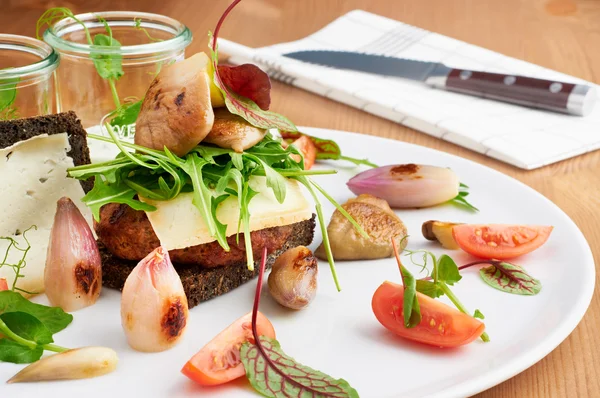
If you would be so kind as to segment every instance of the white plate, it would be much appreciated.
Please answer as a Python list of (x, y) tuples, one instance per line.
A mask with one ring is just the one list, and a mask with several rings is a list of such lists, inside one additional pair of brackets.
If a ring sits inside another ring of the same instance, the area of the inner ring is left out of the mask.
[[(557, 207), (541, 195), (517, 181), (481, 165), (444, 153), (402, 142), (343, 132), (306, 128), (307, 133), (336, 140), (348, 156), (369, 158), (381, 165), (412, 162), (451, 167), (471, 189), (470, 201), (482, 210), (476, 215), (449, 205), (429, 209), (397, 211), (408, 227), (410, 236), (409, 248), (427, 248), (441, 254), (441, 249), (421, 238), (421, 222), (431, 219), (477, 223), (511, 223), (553, 225), (555, 229), (547, 243), (537, 251), (517, 260), (544, 285), (538, 296), (518, 296), (495, 290), (481, 281), (475, 268), (465, 270), (463, 279), (453, 290), (470, 310), (480, 309), (486, 316), (485, 323), (492, 342), (487, 344), (477, 341), (463, 348), (443, 350), (410, 343), (391, 334), (378, 323), (371, 310), (371, 295), (384, 280), (399, 281), (397, 267), (392, 259), (336, 263), (343, 290), (340, 294), (335, 291), (327, 263), (321, 263), (318, 296), (308, 309), (298, 312), (287, 311), (275, 304), (265, 290), (260, 308), (273, 322), (283, 349), (302, 363), (349, 381), (363, 397), (463, 397), (485, 390), (519, 373), (544, 357), (569, 335), (583, 316), (590, 302), (594, 288), (595, 272), (591, 251), (585, 239), (574, 223)], [(44, 397), (186, 397), (190, 396), (223, 397), (257, 396), (245, 380), (215, 388), (200, 388), (179, 372), (188, 359), (225, 327), (251, 309), (256, 282), (251, 282), (227, 294), (191, 309), (187, 334), (179, 344), (170, 351), (154, 354), (137, 353), (128, 347), (120, 326), (120, 293), (105, 288), (97, 305), (75, 313), (72, 325), (56, 336), (56, 344), (71, 347), (93, 345), (108, 346), (118, 351), (120, 361), (118, 371), (101, 378), (77, 381), (14, 385), (0, 384), (0, 397), (33, 397), (43, 391)], [(340, 173), (335, 176), (321, 176), (316, 179), (341, 203), (353, 196), (344, 183), (358, 170), (336, 162)], [(6, 380), (23, 366), (2, 363), (0, 367), (0, 380)], [(468, 255), (458, 251), (451, 253), (459, 265), (470, 260)], [(334, 208), (326, 203), (325, 214), (330, 215)], [(312, 247), (321, 241), (319, 233)]]

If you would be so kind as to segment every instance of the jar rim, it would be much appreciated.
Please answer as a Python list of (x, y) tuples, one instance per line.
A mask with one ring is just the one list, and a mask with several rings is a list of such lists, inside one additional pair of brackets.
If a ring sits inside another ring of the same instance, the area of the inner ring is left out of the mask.
[(157, 23), (174, 29), (176, 33), (174, 37), (156, 42), (141, 44), (116, 47), (84, 44), (71, 41), (62, 38), (60, 34), (62, 30), (74, 24), (80, 25), (72, 18), (68, 17), (62, 19), (49, 28), (43, 33), (43, 37), (46, 42), (59, 51), (66, 51), (83, 54), (90, 54), (92, 51), (97, 54), (113, 55), (117, 54), (122, 55), (143, 55), (160, 53), (165, 52), (177, 51), (186, 47), (192, 42), (192, 34), (188, 27), (182, 23), (170, 17), (158, 14), (143, 12), (121, 11), (104, 11), (100, 12), (88, 13), (74, 15), (74, 16), (85, 24), (92, 22), (102, 24), (98, 19), (99, 16), (105, 19), (110, 26), (115, 18), (131, 18), (131, 22), (138, 18), (144, 20), (151, 20)]
[[(27, 65), (10, 68), (0, 69), (0, 80), (19, 78), (21, 80), (25, 77), (29, 77), (33, 75), (46, 74), (52, 73), (58, 66), (59, 62), (59, 56), (53, 47), (42, 41), (26, 36), (10, 34), (0, 34), (0, 46), (5, 45), (11, 45), (15, 47), (9, 50), (16, 51), (24, 51), (38, 56), (40, 60)], [(0, 83), (1, 87), (5, 83)]]

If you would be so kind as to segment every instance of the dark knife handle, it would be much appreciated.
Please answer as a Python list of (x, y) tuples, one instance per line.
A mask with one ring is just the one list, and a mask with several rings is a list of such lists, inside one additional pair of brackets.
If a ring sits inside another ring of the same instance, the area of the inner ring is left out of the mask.
[[(445, 80), (444, 88), (448, 90), (477, 95), (492, 99), (538, 108), (575, 115), (584, 116), (590, 112), (596, 99), (595, 90), (591, 86), (539, 79), (521, 76), (491, 73), (458, 69), (451, 69)], [(441, 87), (441, 81), (439, 80), (433, 84)]]

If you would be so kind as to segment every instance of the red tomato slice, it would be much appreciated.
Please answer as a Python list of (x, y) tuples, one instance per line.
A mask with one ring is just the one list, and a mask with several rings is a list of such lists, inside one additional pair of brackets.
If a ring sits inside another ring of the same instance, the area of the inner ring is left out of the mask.
[(8, 286), (7, 282), (5, 278), (0, 278), (0, 291), (7, 290), (8, 290)]
[(520, 256), (531, 252), (535, 250), (545, 243), (551, 234), (553, 227), (549, 226), (517, 225), (489, 224), (491, 225), (474, 225), (465, 224), (452, 227), (452, 232), (455, 240), (461, 249), (474, 256), (487, 259), (508, 259)]
[(375, 292), (372, 301), (372, 309), (379, 322), (385, 327), (394, 333), (409, 340), (440, 347), (455, 347), (467, 344), (478, 338), (484, 332), (485, 326), (482, 322), (423, 294), (417, 292), (417, 297), (422, 317), (421, 322), (413, 328), (406, 328), (404, 324), (402, 306), (403, 308), (404, 286), (386, 281)]
[(317, 148), (308, 136), (302, 136), (294, 141), (292, 144), (301, 151), (304, 157), (304, 162), (305, 170), (310, 170), (314, 164), (316, 159)]
[[(188, 361), (182, 369), (182, 373), (194, 381), (205, 386), (220, 385), (245, 375), (245, 370), (240, 359), (240, 346), (247, 341), (254, 342), (251, 323), (253, 314), (249, 313), (240, 318), (220, 333)], [(264, 315), (259, 312), (257, 318), (257, 330), (259, 335), (275, 339), (275, 331), (272, 324)]]

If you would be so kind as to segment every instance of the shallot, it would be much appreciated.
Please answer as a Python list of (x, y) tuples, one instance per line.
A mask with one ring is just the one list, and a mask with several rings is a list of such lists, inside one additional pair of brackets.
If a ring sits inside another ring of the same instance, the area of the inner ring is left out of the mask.
[(451, 169), (434, 166), (411, 164), (403, 164), (401, 165), (389, 165), (368, 170), (358, 174), (348, 181), (347, 185), (352, 192), (358, 195), (367, 193), (386, 200), (392, 208), (419, 208), (432, 206), (446, 202), (456, 197), (459, 193), (459, 178)]
[(136, 350), (147, 352), (157, 352), (169, 349), (178, 342), (186, 330), (188, 314), (188, 302), (180, 278), (172, 264), (167, 250), (159, 246), (138, 263), (126, 280), (122, 293), (121, 306), (121, 320), (129, 345)]
[(275, 261), (268, 279), (268, 284), (269, 290), (272, 296), (277, 302), (286, 307), (293, 309), (301, 309), (309, 305), (315, 296), (317, 287), (318, 264), (316, 259), (310, 249), (304, 246), (299, 246), (288, 250), (279, 256)]
[(102, 284), (102, 278), (101, 259), (96, 241), (87, 222), (73, 202), (67, 196), (59, 199), (50, 237), (44, 274), (45, 291), (51, 305), (60, 307), (67, 312), (75, 311), (94, 304), (100, 295)]

